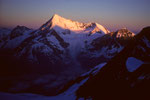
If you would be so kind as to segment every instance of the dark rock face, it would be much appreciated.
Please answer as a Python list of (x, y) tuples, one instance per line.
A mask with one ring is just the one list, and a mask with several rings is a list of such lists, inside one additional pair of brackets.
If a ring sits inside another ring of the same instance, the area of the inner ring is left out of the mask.
[(29, 31), (30, 29), (24, 26), (18, 26), (16, 27), (12, 30), (10, 35), (10, 39), (13, 39), (22, 35), (24, 35), (22, 34), (26, 32), (24, 31)]
[(61, 32), (65, 35), (68, 34), (72, 34), (71, 33), (69, 29), (65, 29), (65, 32)]
[[(136, 36), (135, 37), (122, 51), (113, 58), (100, 70), (98, 74), (93, 77), (92, 77), (83, 85), (79, 88), (77, 92), (76, 91), (77, 96), (87, 98), (93, 98), (94, 100), (107, 99), (115, 99), (119, 100), (121, 99), (125, 100), (130, 99), (147, 99), (149, 96), (148, 90), (150, 89), (150, 85), (149, 87), (150, 81), (150, 67), (149, 69), (150, 63), (149, 57), (150, 53), (150, 34), (150, 27), (146, 27), (148, 28), (145, 28)], [(129, 57), (134, 57), (141, 60), (145, 63), (140, 66), (139, 68), (132, 72), (129, 72), (127, 69), (126, 61), (128, 58)]]
[(69, 43), (67, 43), (62, 39), (64, 38), (62, 38), (57, 34), (55, 30), (52, 30), (51, 34), (54, 35), (59, 42), (60, 44), (63, 48), (67, 48), (69, 45)]
[(6, 28), (0, 28), (0, 43), (7, 40), (9, 37), (9, 33), (10, 35), (11, 30)]

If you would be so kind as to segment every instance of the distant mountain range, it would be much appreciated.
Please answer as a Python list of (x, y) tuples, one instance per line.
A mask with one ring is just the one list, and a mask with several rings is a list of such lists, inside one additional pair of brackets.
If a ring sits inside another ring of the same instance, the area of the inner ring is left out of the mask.
[[(145, 28), (137, 35), (136, 35), (125, 28), (120, 29), (115, 32), (111, 32), (107, 29), (101, 25), (97, 23), (82, 23), (64, 18), (56, 14), (52, 18), (36, 30), (31, 29), (24, 26), (18, 26), (12, 30), (4, 28), (0, 28), (0, 67), (1, 65), (0, 74), (0, 91), (9, 92), (19, 92), (36, 93), (46, 95), (55, 95), (64, 92), (76, 83), (76, 79), (79, 84), (82, 80), (86, 80), (79, 89), (77, 89), (73, 92), (78, 98), (82, 97), (87, 98), (99, 99), (103, 98), (109, 94), (108, 99), (114, 98), (118, 99), (125, 94), (129, 97), (131, 92), (141, 91), (144, 89), (148, 88), (148, 84), (150, 79), (150, 71), (148, 67), (150, 63), (149, 57), (150, 53), (150, 32), (149, 27)], [(116, 90), (116, 93), (121, 96), (116, 97), (114, 90)], [(118, 92), (124, 90), (124, 92)]]

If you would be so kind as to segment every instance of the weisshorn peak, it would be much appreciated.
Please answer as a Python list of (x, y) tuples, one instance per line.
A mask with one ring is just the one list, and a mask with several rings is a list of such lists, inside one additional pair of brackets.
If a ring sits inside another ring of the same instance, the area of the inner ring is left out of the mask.
[(73, 21), (69, 19), (64, 18), (56, 14), (54, 15), (53, 16), (53, 17), (40, 28), (41, 30), (50, 29), (54, 29), (59, 30), (64, 29), (68, 29), (73, 32), (78, 33), (88, 33), (90, 32), (92, 34), (97, 32), (101, 32), (105, 34), (109, 33), (109, 31), (101, 25), (97, 23), (81, 23), (77, 21)]

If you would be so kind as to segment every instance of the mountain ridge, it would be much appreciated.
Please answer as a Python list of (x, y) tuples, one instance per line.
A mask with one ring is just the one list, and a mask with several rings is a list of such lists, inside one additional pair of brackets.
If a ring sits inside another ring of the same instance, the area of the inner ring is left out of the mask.
[(41, 25), (43, 26), (39, 28), (42, 30), (47, 29), (52, 29), (52, 28), (54, 29), (58, 27), (65, 29), (68, 29), (76, 33), (85, 33), (89, 32), (94, 33), (101, 31), (105, 34), (109, 33), (109, 31), (101, 25), (100, 25), (97, 23), (81, 23), (77, 21), (73, 21), (69, 19), (64, 18), (60, 16), (57, 14), (56, 14), (52, 16), (52, 18), (43, 25)]
[[(23, 27), (16, 27), (20, 31), (15, 31), (13, 35), (14, 36), (11, 40), (8, 34), (8, 38), (0, 43), (0, 58), (2, 62), (1, 65), (5, 67), (1, 71), (2, 76), (12, 76), (12, 71), (14, 76), (14, 80), (12, 80), (7, 77), (1, 84), (7, 83), (12, 84), (9, 86), (7, 85), (3, 87), (0, 90), (7, 89), (7, 91), (16, 92), (29, 92), (42, 94), (43, 93), (50, 95), (55, 95), (64, 84), (80, 75), (81, 74), (89, 70), (100, 63), (106, 62), (108, 61), (117, 54), (124, 48), (127, 43), (123, 44), (112, 37), (109, 32), (105, 35), (106, 28), (97, 25), (100, 25), (96, 23), (87, 23), (87, 24), (69, 20), (61, 17), (57, 15), (55, 15), (38, 29), (34, 30), (29, 30)], [(17, 80), (18, 77), (23, 77), (29, 80), (21, 80)], [(18, 84), (22, 84), (27, 86), (20, 89)], [(41, 91), (36, 91), (36, 87), (40, 87)], [(46, 76), (46, 81), (39, 82), (38, 80), (43, 80)], [(9, 67), (13, 66), (11, 65), (15, 65), (14, 69)], [(71, 28), (70, 25), (71, 25), (76, 28)], [(7, 71), (11, 68), (11, 72)], [(29, 75), (33, 76), (30, 79)], [(128, 39), (130, 40), (132, 38), (132, 37)], [(106, 40), (107, 42), (103, 41)], [(73, 29), (79, 29), (78, 30)], [(14, 70), (17, 69), (17, 71)]]

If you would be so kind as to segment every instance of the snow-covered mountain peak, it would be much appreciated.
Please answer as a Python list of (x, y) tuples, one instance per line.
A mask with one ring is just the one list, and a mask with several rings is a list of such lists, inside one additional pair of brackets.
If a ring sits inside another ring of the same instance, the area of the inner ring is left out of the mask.
[(39, 29), (43, 30), (48, 29), (48, 30), (50, 29), (54, 29), (56, 31), (62, 32), (64, 30), (69, 30), (76, 33), (90, 33), (92, 34), (97, 32), (100, 33), (100, 32), (106, 34), (109, 32), (108, 30), (101, 25), (100, 25), (97, 23), (81, 23), (77, 21), (73, 21), (69, 19), (64, 18), (58, 15), (58, 14), (54, 14), (56, 15), (52, 15), (54, 16)]
[(56, 14), (55, 14), (54, 13), (53, 18), (55, 17), (59, 18), (57, 17), (62, 18), (60, 15)]

